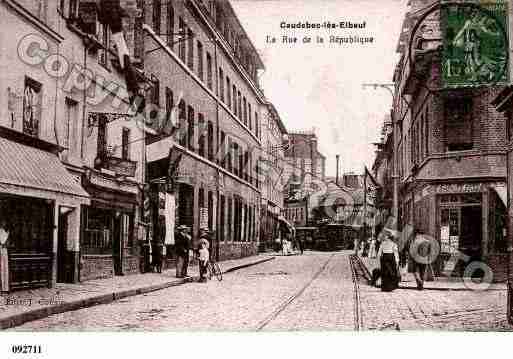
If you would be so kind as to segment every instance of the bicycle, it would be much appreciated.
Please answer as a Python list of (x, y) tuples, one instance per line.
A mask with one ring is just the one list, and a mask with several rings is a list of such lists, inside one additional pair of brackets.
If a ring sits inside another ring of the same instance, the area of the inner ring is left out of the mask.
[(213, 275), (219, 280), (217, 281), (221, 281), (223, 277), (222, 274), (222, 272), (218, 264), (219, 263), (217, 263), (210, 260), (207, 263), (207, 277), (210, 281), (211, 280)]

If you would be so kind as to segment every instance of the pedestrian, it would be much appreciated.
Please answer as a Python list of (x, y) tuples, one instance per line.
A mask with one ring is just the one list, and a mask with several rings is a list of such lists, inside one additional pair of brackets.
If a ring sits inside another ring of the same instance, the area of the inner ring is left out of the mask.
[(190, 238), (188, 234), (188, 227), (184, 225), (180, 225), (177, 229), (177, 232), (175, 240), (175, 251), (177, 256), (176, 267), (176, 278), (183, 278), (187, 276), (187, 271), (189, 258)]
[(298, 238), (297, 241), (298, 247), (300, 251), (300, 254), (303, 255), (304, 249), (302, 238)]
[(359, 256), (358, 255), (359, 253), (359, 246), (360, 246), (358, 237), (355, 237), (354, 240), (354, 247), (355, 255)]
[(152, 264), (153, 264), (153, 270), (157, 272), (157, 273), (161, 273), (162, 271), (163, 257), (163, 244), (161, 243), (156, 243), (154, 247)]
[(209, 231), (205, 229), (201, 229), (200, 232), (200, 244), (203, 243), (206, 245), (206, 249), (209, 250), (210, 248), (210, 238)]
[(206, 243), (209, 243), (204, 241), (202, 243), (200, 240), (199, 247), (199, 256), (200, 278), (199, 282), (206, 282), (207, 280), (205, 276), (205, 275), (207, 271), (207, 266), (209, 259), (209, 251)]
[(417, 232), (414, 237), (409, 247), (409, 253), (411, 257), (412, 261), (413, 272), (416, 282), (418, 290), (423, 290), (426, 270), (427, 264), (425, 263), (427, 258), (429, 257), (430, 248), (430, 244), (429, 240), (426, 240), (421, 232)]
[(397, 244), (392, 241), (392, 233), (385, 229), (384, 228), (383, 239), (377, 255), (378, 256), (381, 275), (381, 290), (387, 292), (393, 291), (393, 290), (398, 288), (399, 280), (399, 256)]
[(8, 255), (7, 242), (9, 238), (9, 229), (6, 221), (2, 218), (0, 221), (0, 292), (5, 293), (9, 292), (9, 278)]
[(375, 238), (371, 238), (369, 246), (369, 258), (376, 258), (376, 240)]

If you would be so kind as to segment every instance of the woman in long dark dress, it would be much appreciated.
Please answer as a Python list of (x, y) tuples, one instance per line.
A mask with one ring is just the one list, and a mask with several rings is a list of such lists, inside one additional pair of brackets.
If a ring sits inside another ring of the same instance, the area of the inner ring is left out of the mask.
[(398, 270), (399, 256), (397, 244), (392, 241), (392, 235), (386, 231), (384, 233), (384, 238), (381, 244), (377, 255), (380, 261), (381, 277), (381, 290), (387, 292), (393, 291), (393, 290), (398, 288), (399, 280), (399, 274)]

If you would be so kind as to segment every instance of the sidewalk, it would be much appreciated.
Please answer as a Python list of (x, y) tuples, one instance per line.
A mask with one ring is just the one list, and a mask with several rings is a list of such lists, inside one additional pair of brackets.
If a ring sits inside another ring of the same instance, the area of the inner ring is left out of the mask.
[[(135, 274), (126, 276), (118, 276), (105, 279), (93, 280), (75, 284), (58, 283), (55, 288), (42, 288), (31, 290), (17, 291), (1, 297), (0, 308), (0, 329), (5, 329), (21, 325), (26, 322), (36, 320), (56, 314), (102, 304), (106, 304), (127, 297), (147, 293), (199, 280), (199, 271), (197, 266), (192, 266), (188, 269), (191, 277), (180, 279), (175, 277), (175, 270), (167, 270), (160, 274), (154, 273)], [(221, 270), (225, 273), (269, 261), (274, 259), (274, 256), (264, 254), (235, 260), (219, 262)]]
[[(474, 290), (467, 287), (461, 278), (435, 277), (434, 281), (424, 281), (424, 290), (466, 290), (464, 291)], [(402, 279), (399, 288), (406, 289), (417, 289), (416, 282), (413, 273), (406, 273), (402, 272)], [(358, 256), (360, 260), (371, 274), (373, 269), (378, 267), (378, 259)], [(489, 290), (506, 290), (506, 283), (492, 283), (488, 289)]]

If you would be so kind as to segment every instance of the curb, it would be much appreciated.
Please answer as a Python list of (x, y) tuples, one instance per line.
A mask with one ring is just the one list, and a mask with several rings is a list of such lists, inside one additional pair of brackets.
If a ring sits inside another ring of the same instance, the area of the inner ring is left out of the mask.
[(273, 257), (268, 258), (254, 262), (249, 263), (233, 267), (230, 268), (224, 271), (223, 273), (227, 273), (241, 269), (256, 265), (264, 263), (275, 259), (276, 257), (273, 256)]
[[(65, 302), (60, 304), (47, 307), (43, 307), (31, 310), (0, 319), (0, 330), (3, 330), (19, 326), (25, 323), (45, 318), (53, 315), (103, 304), (108, 304), (120, 299), (152, 292), (192, 282), (200, 278), (195, 276), (152, 285), (134, 289), (125, 289), (115, 292), (98, 295), (92, 297)], [(259, 264), (276, 259), (274, 257), (264, 259), (229, 268), (222, 273), (227, 273)]]

